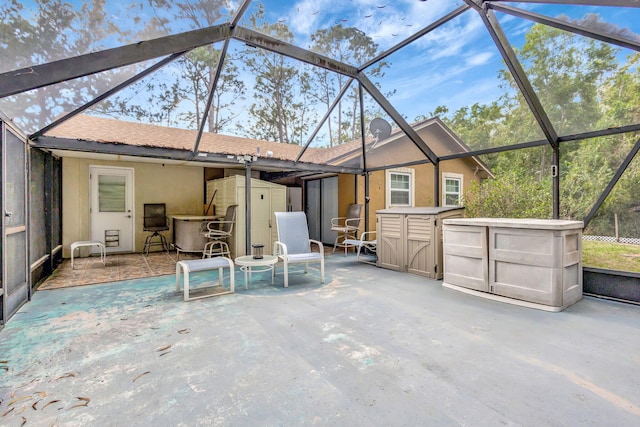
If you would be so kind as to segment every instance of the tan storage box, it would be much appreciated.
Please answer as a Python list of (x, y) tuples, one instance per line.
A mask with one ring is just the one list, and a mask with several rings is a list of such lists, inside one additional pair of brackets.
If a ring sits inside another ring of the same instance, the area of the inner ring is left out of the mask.
[(582, 299), (582, 277), (581, 248), (583, 223), (579, 221), (527, 219), (470, 218), (466, 219), (453, 219), (444, 221), (443, 239), (444, 261), (444, 285), (461, 290), (480, 291), (479, 295), (502, 297), (508, 302), (520, 301), (525, 305), (550, 311), (559, 311)]
[(414, 208), (393, 208), (376, 211), (377, 227), (377, 266), (398, 271), (405, 271), (436, 279), (442, 279), (442, 220), (446, 218), (459, 218), (463, 216), (464, 208), (452, 207), (418, 207)]

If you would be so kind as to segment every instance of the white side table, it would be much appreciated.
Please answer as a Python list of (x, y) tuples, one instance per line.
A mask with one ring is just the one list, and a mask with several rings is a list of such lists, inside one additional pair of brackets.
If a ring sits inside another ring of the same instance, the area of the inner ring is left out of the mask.
[(82, 247), (86, 247), (97, 246), (100, 252), (101, 262), (105, 264), (106, 253), (106, 249), (104, 245), (101, 241), (78, 241), (71, 243), (70, 247), (71, 255), (71, 265), (72, 271), (74, 268), (74, 253), (76, 249)]
[[(248, 289), (248, 285), (252, 272), (259, 272), (272, 271), (278, 261), (278, 256), (265, 255), (260, 259), (256, 259), (249, 255), (246, 256), (242, 256), (235, 259), (235, 264), (239, 265), (245, 276), (245, 289)], [(262, 267), (257, 270), (256, 267)], [(272, 285), (273, 283), (273, 274), (272, 276)]]

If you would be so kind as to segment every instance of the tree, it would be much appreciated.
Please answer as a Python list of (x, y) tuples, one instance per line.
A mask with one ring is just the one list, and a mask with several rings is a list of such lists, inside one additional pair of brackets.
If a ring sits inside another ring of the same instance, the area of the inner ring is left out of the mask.
[[(255, 77), (253, 101), (248, 110), (249, 118), (249, 124), (241, 129), (247, 136), (254, 138), (294, 144), (301, 144), (308, 130), (309, 116), (312, 105), (309, 94), (310, 86), (308, 73), (302, 72), (296, 63), (279, 54), (256, 48), (248, 48), (243, 52), (242, 56), (246, 70), (252, 73)], [(290, 43), (293, 43), (293, 35), (284, 23), (271, 24), (262, 22), (263, 12), (262, 9), (251, 17), (252, 26), (262, 33)]]
[[(361, 65), (375, 56), (379, 47), (371, 38), (357, 28), (347, 27), (338, 24), (326, 29), (320, 29), (311, 36), (311, 50), (347, 64)], [(337, 105), (335, 115), (328, 118), (327, 124), (329, 131), (329, 145), (333, 146), (360, 137), (360, 120), (358, 87), (354, 83), (346, 96)], [(338, 73), (334, 73), (324, 69), (317, 68), (312, 71), (313, 79), (313, 96), (328, 109), (341, 89), (346, 83), (348, 78)], [(385, 61), (380, 61), (367, 69), (367, 73), (372, 79), (380, 78), (384, 75), (383, 70), (390, 65)], [(370, 119), (380, 114), (379, 109), (372, 111), (370, 106), (366, 113)]]
[[(240, 113), (229, 108), (233, 103), (243, 99), (245, 91), (244, 84), (239, 78), (239, 72), (232, 60), (227, 59), (218, 79), (213, 101), (207, 117), (203, 117), (205, 107), (215, 76), (221, 53), (213, 44), (196, 48), (177, 60), (169, 69), (177, 68), (177, 72), (168, 72), (166, 68), (156, 72), (154, 76), (147, 78), (109, 100), (99, 107), (100, 114), (125, 115), (139, 120), (195, 129), (200, 127), (202, 120), (207, 120), (207, 131), (212, 132), (223, 132)], [(230, 8), (230, 2), (206, 0), (172, 2), (161, 0), (156, 0), (148, 2), (155, 12), (154, 19), (149, 20), (149, 24), (141, 30), (141, 34), (171, 34), (177, 30), (170, 28), (176, 22), (185, 22), (192, 29), (204, 28), (215, 24), (224, 18), (223, 11)], [(148, 95), (139, 101), (136, 97), (139, 92)], [(139, 7), (144, 8), (142, 2)]]
[[(3, 46), (1, 66), (7, 71), (50, 62), (83, 54), (101, 49), (103, 41), (108, 37), (118, 36), (122, 33), (114, 24), (102, 0), (84, 0), (79, 11), (72, 5), (61, 0), (36, 0), (37, 16), (23, 17), (25, 9), (22, 3), (16, 0), (7, 0), (0, 7), (0, 42)], [(98, 79), (91, 76), (53, 85), (6, 98), (2, 100), (2, 109), (9, 115), (26, 131), (36, 131), (64, 113), (76, 108), (101, 93), (110, 82), (122, 79), (121, 74), (127, 74), (128, 70), (103, 72)]]
[[(625, 69), (618, 70), (616, 59), (617, 49), (607, 44), (535, 23), (525, 36), (525, 42), (521, 49), (515, 49), (530, 82), (552, 124), (560, 135), (591, 130), (598, 126), (605, 127), (607, 123), (626, 124), (637, 121), (638, 90), (637, 79), (630, 71), (636, 68), (632, 59)], [(553, 151), (549, 144), (535, 149), (517, 150), (483, 157), (496, 176), (496, 180), (491, 180), (473, 189), (468, 198), (472, 208), (467, 212), (479, 211), (486, 216), (528, 216), (549, 217), (551, 179), (550, 172)], [(473, 149), (506, 145), (542, 139), (543, 135), (509, 72), (505, 68), (498, 73), (502, 83), (503, 93), (498, 100), (486, 105), (475, 104), (450, 113), (444, 107), (438, 110), (444, 114), (443, 120)], [(561, 213), (562, 217), (583, 219), (630, 148), (621, 138), (603, 138), (572, 144), (562, 144), (560, 175), (561, 179)], [(477, 205), (480, 200), (485, 206)]]

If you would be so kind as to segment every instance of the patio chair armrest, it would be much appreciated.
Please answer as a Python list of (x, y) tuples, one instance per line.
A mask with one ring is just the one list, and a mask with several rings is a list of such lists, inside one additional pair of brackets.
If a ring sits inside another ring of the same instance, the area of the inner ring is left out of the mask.
[(331, 226), (338, 226), (342, 225), (340, 223), (341, 220), (345, 220), (347, 218), (345, 217), (333, 217), (335, 218), (331, 218)]
[(345, 227), (351, 228), (354, 229), (358, 229), (359, 223), (361, 219), (359, 218), (347, 218), (344, 223)]
[(219, 225), (231, 223), (235, 223), (235, 221), (215, 220), (217, 221), (211, 221), (207, 222), (206, 229), (210, 231), (219, 229)]
[[(360, 240), (363, 241), (375, 240), (376, 231), (369, 231), (360, 234)], [(370, 238), (370, 236), (373, 236), (373, 239)]]
[(276, 256), (282, 256), (286, 257), (288, 255), (287, 252), (287, 245), (279, 241), (275, 241), (274, 244), (273, 249), (274, 247), (273, 254)]
[(318, 246), (319, 247), (319, 251), (324, 257), (324, 248), (323, 244), (319, 241), (311, 239), (309, 239), (310, 244), (314, 244)]

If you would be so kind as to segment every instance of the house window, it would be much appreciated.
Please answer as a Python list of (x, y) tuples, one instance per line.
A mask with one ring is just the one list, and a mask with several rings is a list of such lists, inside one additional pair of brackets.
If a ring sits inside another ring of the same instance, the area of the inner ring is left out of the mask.
[(443, 206), (462, 206), (462, 191), (463, 175), (447, 173), (443, 175)]
[(414, 178), (413, 169), (404, 168), (399, 170), (393, 170), (387, 171), (387, 192), (386, 203), (387, 207), (398, 206), (413, 206)]

